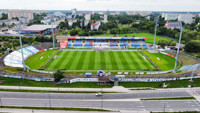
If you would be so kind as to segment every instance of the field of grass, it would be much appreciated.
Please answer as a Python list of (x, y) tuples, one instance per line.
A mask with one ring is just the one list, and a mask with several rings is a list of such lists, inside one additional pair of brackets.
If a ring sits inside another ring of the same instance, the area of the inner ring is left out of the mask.
[(74, 88), (103, 88), (101, 87), (105, 88), (109, 88), (113, 86), (113, 84), (109, 85), (105, 85), (101, 86), (94, 82), (79, 82), (68, 84), (61, 84), (57, 85), (53, 83), (55, 82), (44, 81), (38, 82), (39, 81), (29, 80), (24, 79), (10, 78), (0, 77), (0, 85), (5, 86), (3, 85), (10, 86), (23, 86), (38, 87), (59, 87)]
[(101, 51), (97, 51), (93, 50), (95, 51), (62, 51), (58, 54), (56, 58), (51, 60), (45, 67), (47, 69), (58, 69), (77, 70), (123, 70), (155, 70), (156, 68), (152, 63), (143, 56), (140, 52), (136, 51), (107, 51), (109, 50)]
[[(79, 82), (68, 84), (64, 84), (56, 85), (52, 82), (43, 82), (45, 81), (40, 82), (31, 80), (20, 79), (14, 78), (10, 78), (0, 77), (0, 85), (3, 86), (21, 86), (38, 87), (58, 87), (75, 88), (111, 88), (113, 87), (113, 83), (112, 83), (109, 85), (98, 85), (97, 83), (93, 82)], [(142, 89), (147, 90), (151, 88), (149, 87), (154, 88), (162, 88), (163, 83), (167, 84), (169, 86), (166, 88), (179, 88), (188, 87), (188, 85), (190, 85), (194, 87), (200, 87), (200, 79), (193, 79), (193, 82), (191, 82), (188, 80), (179, 80), (175, 81), (157, 82), (121, 82), (120, 81), (119, 86), (122, 86), (126, 88), (140, 88), (145, 87)]]
[[(124, 36), (130, 37), (134, 37), (132, 36), (137, 37), (145, 37), (148, 39), (145, 40), (147, 44), (148, 43), (153, 43), (154, 41), (154, 35), (149, 33), (133, 33), (135, 34), (132, 33), (130, 34), (118, 34), (119, 37), (126, 37)], [(156, 36), (156, 43), (158, 43), (158, 40), (162, 39), (165, 40), (169, 41), (173, 40), (165, 37), (160, 36)], [(101, 36), (104, 37), (102, 36), (107, 37), (114, 37), (114, 34), (104, 34), (102, 35), (93, 35), (96, 36)]]
[(130, 88), (143, 87), (147, 87), (158, 88), (162, 88), (163, 84), (164, 83), (168, 85), (167, 89), (168, 88), (179, 88), (188, 87), (188, 85), (190, 85), (194, 87), (199, 87), (200, 85), (200, 80), (199, 78), (197, 79), (193, 79), (193, 82), (191, 82), (188, 80), (179, 80), (173, 81), (157, 82), (120, 82), (119, 85), (122, 86), (127, 87), (125, 88)]
[[(166, 55), (158, 53), (150, 53), (147, 51), (143, 51), (143, 53), (149, 57), (162, 71), (173, 70), (174, 68), (175, 63), (175, 59)], [(180, 63), (179, 62), (177, 68), (181, 67), (180, 66)]]
[(32, 69), (40, 69), (53, 55), (59, 50), (48, 50), (50, 51), (45, 51), (34, 55), (29, 58), (25, 61), (25, 64), (28, 66)]

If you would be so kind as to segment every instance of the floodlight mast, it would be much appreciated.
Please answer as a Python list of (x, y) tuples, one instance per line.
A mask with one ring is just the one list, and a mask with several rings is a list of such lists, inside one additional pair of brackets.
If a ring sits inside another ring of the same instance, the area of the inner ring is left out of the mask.
[(182, 36), (182, 30), (183, 32), (182, 27), (182, 21), (179, 22), (180, 28), (180, 33), (179, 40), (177, 53), (176, 58), (174, 69), (174, 72), (176, 72), (177, 65), (179, 53), (181, 40)]
[(53, 49), (55, 49), (54, 34), (54, 30), (53, 26), (54, 20), (54, 15), (52, 13), (51, 18), (52, 30), (53, 43)]
[(23, 50), (22, 46), (21, 33), (20, 35), (21, 31), (21, 18), (19, 18), (19, 37), (21, 50), (22, 60), (22, 64), (25, 72), (26, 70), (24, 59)]
[(158, 25), (159, 17), (155, 17), (155, 19), (156, 23), (155, 28), (154, 41), (153, 48), (155, 49), (156, 48), (155, 45), (156, 47), (155, 43), (156, 39), (157, 29)]

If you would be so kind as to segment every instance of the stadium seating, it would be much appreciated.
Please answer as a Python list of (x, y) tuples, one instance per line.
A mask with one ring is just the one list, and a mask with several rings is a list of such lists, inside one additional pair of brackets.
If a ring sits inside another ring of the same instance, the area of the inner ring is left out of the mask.
[(116, 40), (111, 40), (110, 43), (110, 48), (118, 48), (118, 44)]
[(131, 42), (132, 44), (130, 45), (134, 48), (141, 48), (141, 46), (138, 42), (138, 40), (132, 40)]
[(125, 46), (129, 48), (129, 45), (127, 41), (125, 40), (121, 40), (120, 46), (121, 48)]
[(82, 40), (76, 40), (74, 44), (73, 43), (73, 47), (82, 47), (83, 45)]
[[(6, 66), (15, 67), (23, 67), (22, 63), (22, 59), (21, 49), (19, 50), (13, 51), (13, 52), (7, 55), (4, 59), (4, 63)], [(23, 54), (25, 55), (23, 55), (24, 59), (26, 59), (30, 56), (37, 53), (39, 50), (32, 46), (27, 46), (29, 47), (26, 47), (22, 49), (23, 50)]]
[(68, 42), (67, 47), (71, 47), (71, 40), (69, 38)]
[(92, 48), (93, 46), (93, 41), (91, 40), (86, 40), (84, 47), (87, 48)]
[(39, 50), (32, 46), (27, 46), (29, 47), (25, 47), (26, 49), (35, 54), (39, 51)]

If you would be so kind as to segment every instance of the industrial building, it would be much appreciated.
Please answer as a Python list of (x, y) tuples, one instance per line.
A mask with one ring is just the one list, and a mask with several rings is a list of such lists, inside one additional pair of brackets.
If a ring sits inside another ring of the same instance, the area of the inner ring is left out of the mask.
[[(52, 25), (33, 25), (26, 28), (23, 28), (20, 33), (20, 34), (31, 35), (51, 35), (52, 33)], [(53, 25), (54, 34), (56, 34), (59, 30), (59, 26), (57, 25)]]

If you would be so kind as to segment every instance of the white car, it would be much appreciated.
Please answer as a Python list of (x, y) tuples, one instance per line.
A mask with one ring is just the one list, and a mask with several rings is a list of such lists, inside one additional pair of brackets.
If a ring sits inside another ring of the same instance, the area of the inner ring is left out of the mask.
[(94, 94), (97, 96), (102, 96), (103, 95), (100, 91), (99, 93)]

